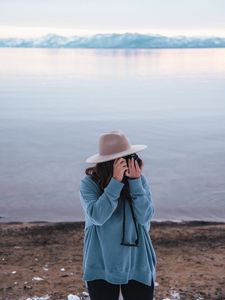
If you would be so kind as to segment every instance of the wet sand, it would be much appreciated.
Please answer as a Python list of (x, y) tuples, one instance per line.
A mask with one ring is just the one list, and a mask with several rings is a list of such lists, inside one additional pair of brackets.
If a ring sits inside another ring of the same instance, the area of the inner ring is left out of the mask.
[[(58, 223), (38, 222), (30, 223), (0, 223), (0, 300), (7, 300), (27, 299), (29, 297), (49, 295), (52, 300), (67, 299), (68, 294), (74, 294), (85, 300), (82, 292), (88, 292), (82, 280), (82, 269), (84, 226), (84, 222), (64, 222)], [(217, 300), (225, 299), (225, 223), (190, 222), (184, 223), (162, 222), (152, 222), (150, 233), (157, 257), (157, 285), (155, 289), (155, 300), (161, 300), (166, 298), (173, 299), (200, 300), (204, 299)]]

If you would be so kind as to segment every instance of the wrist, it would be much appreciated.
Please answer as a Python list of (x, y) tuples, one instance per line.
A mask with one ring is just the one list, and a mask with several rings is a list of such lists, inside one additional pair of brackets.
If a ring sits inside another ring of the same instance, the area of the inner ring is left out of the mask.
[(114, 179), (120, 182), (122, 181), (114, 176), (113, 177)]
[(134, 180), (140, 178), (140, 176), (138, 177), (129, 177), (128, 179), (130, 180)]

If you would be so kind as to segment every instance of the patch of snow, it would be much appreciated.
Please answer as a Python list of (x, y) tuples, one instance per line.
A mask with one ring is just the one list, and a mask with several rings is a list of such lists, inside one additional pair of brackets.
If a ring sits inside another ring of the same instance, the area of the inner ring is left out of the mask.
[(50, 298), (50, 296), (46, 295), (40, 297), (36, 296), (35, 296), (31, 298), (27, 298), (26, 300), (49, 300)]
[(85, 297), (89, 297), (89, 293), (88, 293), (84, 291), (83, 293), (82, 291), (83, 296)]
[(179, 292), (175, 291), (177, 290), (172, 290), (171, 293), (172, 299), (175, 300), (180, 300), (180, 296)]
[(61, 268), (60, 271), (65, 271), (65, 268)]
[(81, 299), (77, 296), (72, 294), (70, 294), (67, 296), (67, 300), (79, 300)]
[(18, 271), (13, 271), (10, 273), (14, 274)]
[(45, 280), (43, 278), (39, 277), (34, 277), (33, 276), (32, 281), (40, 281)]

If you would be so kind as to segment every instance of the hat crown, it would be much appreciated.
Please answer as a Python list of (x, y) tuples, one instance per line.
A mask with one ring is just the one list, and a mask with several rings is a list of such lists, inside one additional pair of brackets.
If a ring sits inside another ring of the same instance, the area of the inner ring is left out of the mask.
[(128, 138), (124, 135), (122, 131), (116, 130), (103, 134), (100, 136), (99, 143), (99, 151), (100, 155), (109, 155), (114, 154), (128, 150), (131, 148)]

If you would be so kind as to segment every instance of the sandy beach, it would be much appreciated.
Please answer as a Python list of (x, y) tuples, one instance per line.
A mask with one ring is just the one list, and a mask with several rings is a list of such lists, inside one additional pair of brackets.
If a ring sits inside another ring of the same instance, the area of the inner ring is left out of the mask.
[[(0, 223), (0, 300), (32, 299), (36, 296), (51, 299), (68, 299), (69, 294), (77, 295), (81, 299), (85, 299), (83, 292), (88, 292), (82, 280), (82, 269), (84, 226), (83, 222), (50, 223), (46, 222), (31, 222), (27, 223)], [(184, 223), (162, 222), (152, 222), (150, 233), (157, 257), (157, 285), (155, 289), (155, 300), (170, 299), (220, 300), (225, 299), (225, 223), (189, 222)]]

